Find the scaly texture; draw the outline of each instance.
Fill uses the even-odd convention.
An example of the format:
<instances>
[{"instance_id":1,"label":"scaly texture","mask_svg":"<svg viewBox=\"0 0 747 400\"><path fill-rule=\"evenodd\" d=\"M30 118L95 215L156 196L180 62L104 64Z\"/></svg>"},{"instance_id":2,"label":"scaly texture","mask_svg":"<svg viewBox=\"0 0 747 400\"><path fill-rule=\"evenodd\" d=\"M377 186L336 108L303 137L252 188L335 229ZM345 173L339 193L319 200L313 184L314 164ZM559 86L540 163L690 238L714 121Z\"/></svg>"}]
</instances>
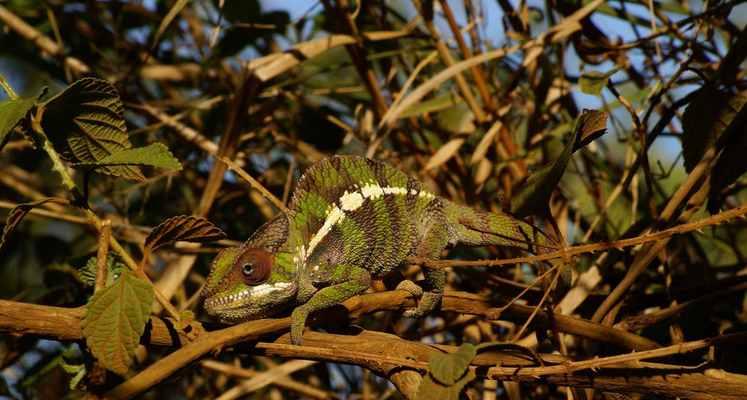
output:
<instances>
[{"instance_id":1,"label":"scaly texture","mask_svg":"<svg viewBox=\"0 0 747 400\"><path fill-rule=\"evenodd\" d=\"M261 227L242 247L225 249L215 258L205 291L205 309L227 324L263 317L294 306L291 335L294 343L299 343L306 318L310 313L339 303L366 290L372 277L382 276L400 265L410 256L438 258L445 247L456 244L511 246L534 252L546 250L538 247L549 247L545 236L531 225L505 214L483 212L459 205L424 190L419 182L389 165L360 157L340 156L322 160L309 168L299 182L291 200L288 214L278 216ZM445 282L445 271L425 269L426 287L417 308L406 312L408 316L419 317L433 310L440 300ZM413 283L401 286L419 295L421 291Z\"/></svg>"}]
</instances>

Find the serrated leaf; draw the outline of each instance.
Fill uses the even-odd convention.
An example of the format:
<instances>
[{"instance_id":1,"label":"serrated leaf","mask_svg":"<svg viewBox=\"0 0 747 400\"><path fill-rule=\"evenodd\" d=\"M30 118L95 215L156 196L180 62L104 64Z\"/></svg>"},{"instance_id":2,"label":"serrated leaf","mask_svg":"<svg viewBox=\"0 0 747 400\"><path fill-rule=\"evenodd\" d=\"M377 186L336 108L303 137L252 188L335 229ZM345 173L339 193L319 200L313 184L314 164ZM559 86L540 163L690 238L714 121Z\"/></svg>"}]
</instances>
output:
<instances>
[{"instance_id":1,"label":"serrated leaf","mask_svg":"<svg viewBox=\"0 0 747 400\"><path fill-rule=\"evenodd\" d=\"M159 248L173 243L177 241L200 242L208 242L222 239L226 237L225 233L219 228L204 218L192 216L181 215L167 219L152 230L146 238L145 243L145 248L154 251Z\"/></svg>"},{"instance_id":2,"label":"serrated leaf","mask_svg":"<svg viewBox=\"0 0 747 400\"><path fill-rule=\"evenodd\" d=\"M84 78L74 83L42 105L45 109L41 123L45 133L60 154L69 161L80 163L97 162L112 154L131 148L123 115L123 105L115 87L105 80L93 78ZM143 180L144 177L138 167L129 165L104 166L99 171L103 173L135 180Z\"/></svg>"},{"instance_id":3,"label":"serrated leaf","mask_svg":"<svg viewBox=\"0 0 747 400\"><path fill-rule=\"evenodd\" d=\"M445 385L451 385L457 382L465 373L476 354L476 347L470 343L464 343L453 353L447 353L435 354L429 358L429 372L437 381Z\"/></svg>"},{"instance_id":4,"label":"serrated leaf","mask_svg":"<svg viewBox=\"0 0 747 400\"><path fill-rule=\"evenodd\" d=\"M605 73L597 71L590 71L582 73L578 81L580 90L584 93L592 95L600 95L602 90L607 84L612 75L617 72L617 68Z\"/></svg>"},{"instance_id":5,"label":"serrated leaf","mask_svg":"<svg viewBox=\"0 0 747 400\"><path fill-rule=\"evenodd\" d=\"M685 110L682 119L683 130L682 141L685 167L688 172L698 163L707 149L721 136L723 132L732 122L747 101L747 95L743 94L732 95L712 85L706 85L699 89Z\"/></svg>"},{"instance_id":6,"label":"serrated leaf","mask_svg":"<svg viewBox=\"0 0 747 400\"><path fill-rule=\"evenodd\" d=\"M181 163L177 160L166 146L160 143L154 143L144 147L134 148L121 151L114 153L96 162L92 162L76 163L77 166L91 166L95 167L131 165L148 166L177 171L182 169Z\"/></svg>"},{"instance_id":7,"label":"serrated leaf","mask_svg":"<svg viewBox=\"0 0 747 400\"><path fill-rule=\"evenodd\" d=\"M458 400L462 391L467 384L476 378L475 372L468 370L466 374L460 379L450 385L443 385L434 380L430 375L426 375L419 386L415 399L418 400L429 400L433 399L446 400Z\"/></svg>"},{"instance_id":8,"label":"serrated leaf","mask_svg":"<svg viewBox=\"0 0 747 400\"><path fill-rule=\"evenodd\" d=\"M5 136L9 134L15 127L26 115L35 103L35 99L31 98L17 98L0 102L0 144L4 140Z\"/></svg>"},{"instance_id":9,"label":"serrated leaf","mask_svg":"<svg viewBox=\"0 0 747 400\"><path fill-rule=\"evenodd\" d=\"M90 287L95 286L97 271L97 257L94 256L88 259L85 265L77 271L78 277L83 284ZM111 285L118 277L122 270L127 267L112 256L107 257L107 267L108 271L107 275L106 286Z\"/></svg>"},{"instance_id":10,"label":"serrated leaf","mask_svg":"<svg viewBox=\"0 0 747 400\"><path fill-rule=\"evenodd\" d=\"M440 147L437 151L429 160L425 167L425 170L429 170L437 167L448 161L452 157L455 155L465 140L464 138L459 138L451 140L444 145Z\"/></svg>"},{"instance_id":11,"label":"serrated leaf","mask_svg":"<svg viewBox=\"0 0 747 400\"><path fill-rule=\"evenodd\" d=\"M65 203L65 199L55 198L47 198L38 201L19 204L12 209L8 214L2 233L0 236L0 249L1 251L8 237L25 216L34 208L49 202Z\"/></svg>"},{"instance_id":12,"label":"serrated leaf","mask_svg":"<svg viewBox=\"0 0 747 400\"><path fill-rule=\"evenodd\" d=\"M570 159L579 136L579 133L583 127L583 116L579 116L576 121L572 136L565 146L564 150L554 162L533 173L521 187L517 194L512 198L511 205L511 212L520 217L524 217L530 215L544 213L549 205L550 196L560 180Z\"/></svg>"},{"instance_id":13,"label":"serrated leaf","mask_svg":"<svg viewBox=\"0 0 747 400\"><path fill-rule=\"evenodd\" d=\"M608 116L607 112L589 109L584 109L580 117L580 126L578 136L578 141L573 150L573 152L585 146L603 135L606 131Z\"/></svg>"},{"instance_id":14,"label":"serrated leaf","mask_svg":"<svg viewBox=\"0 0 747 400\"><path fill-rule=\"evenodd\" d=\"M96 359L107 369L121 375L126 374L132 361L133 355L146 325L154 298L154 292L152 286L129 270L124 270L114 284L95 293L88 302L86 314L82 322L82 329L87 345Z\"/></svg>"}]
</instances>

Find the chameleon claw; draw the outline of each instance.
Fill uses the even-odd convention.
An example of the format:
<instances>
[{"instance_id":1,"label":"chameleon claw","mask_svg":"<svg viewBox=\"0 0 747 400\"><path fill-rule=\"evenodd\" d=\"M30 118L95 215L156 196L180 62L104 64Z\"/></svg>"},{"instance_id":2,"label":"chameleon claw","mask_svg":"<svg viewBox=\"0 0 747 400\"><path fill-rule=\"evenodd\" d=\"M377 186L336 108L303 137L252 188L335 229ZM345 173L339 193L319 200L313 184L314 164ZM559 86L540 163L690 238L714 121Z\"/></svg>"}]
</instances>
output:
<instances>
[{"instance_id":1,"label":"chameleon claw","mask_svg":"<svg viewBox=\"0 0 747 400\"><path fill-rule=\"evenodd\" d=\"M424 291L421 287L410 280L404 280L397 285L396 290L403 290L409 293L413 297L417 299L422 297Z\"/></svg>"}]
</instances>

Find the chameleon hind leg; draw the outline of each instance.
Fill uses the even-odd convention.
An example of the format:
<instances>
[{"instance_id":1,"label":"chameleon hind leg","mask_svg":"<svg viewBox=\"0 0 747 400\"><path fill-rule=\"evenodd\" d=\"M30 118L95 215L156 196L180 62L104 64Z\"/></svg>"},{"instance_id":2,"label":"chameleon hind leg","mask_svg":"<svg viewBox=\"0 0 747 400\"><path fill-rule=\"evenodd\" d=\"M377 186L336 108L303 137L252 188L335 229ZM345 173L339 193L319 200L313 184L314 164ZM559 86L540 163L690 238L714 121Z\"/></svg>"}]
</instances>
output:
<instances>
[{"instance_id":1,"label":"chameleon hind leg","mask_svg":"<svg viewBox=\"0 0 747 400\"><path fill-rule=\"evenodd\" d=\"M446 282L447 272L442 269L432 269L427 267L422 269L426 281L423 288L409 280L403 281L396 288L407 291L419 300L416 308L406 310L403 315L406 317L419 318L429 313L435 309L441 301ZM446 223L437 223L429 227L423 239L415 252L417 257L429 259L438 259L442 251L447 247L450 238L449 235L450 230Z\"/></svg>"},{"instance_id":2,"label":"chameleon hind leg","mask_svg":"<svg viewBox=\"0 0 747 400\"><path fill-rule=\"evenodd\" d=\"M294 309L291 315L291 342L295 345L300 345L302 342L302 335L308 316L313 312L339 304L348 299L368 289L370 285L371 279L370 273L366 270L360 267L344 265L334 265L336 266L323 267L322 275L326 273L329 278L324 283L329 285L309 294L309 300Z\"/></svg>"}]
</instances>

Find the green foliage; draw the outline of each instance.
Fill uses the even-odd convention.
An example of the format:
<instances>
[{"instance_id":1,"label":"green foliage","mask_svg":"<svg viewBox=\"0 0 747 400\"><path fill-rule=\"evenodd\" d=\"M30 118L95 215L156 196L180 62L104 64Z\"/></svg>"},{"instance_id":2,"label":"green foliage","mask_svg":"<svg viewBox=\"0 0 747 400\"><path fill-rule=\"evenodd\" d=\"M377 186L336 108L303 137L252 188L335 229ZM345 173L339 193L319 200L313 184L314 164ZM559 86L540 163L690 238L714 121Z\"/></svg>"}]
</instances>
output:
<instances>
[{"instance_id":1,"label":"green foliage","mask_svg":"<svg viewBox=\"0 0 747 400\"><path fill-rule=\"evenodd\" d=\"M0 143L3 143L3 141L6 137L27 114L35 104L35 99L31 98L16 98L0 102Z\"/></svg>"},{"instance_id":2,"label":"green foliage","mask_svg":"<svg viewBox=\"0 0 747 400\"><path fill-rule=\"evenodd\" d=\"M92 287L95 285L97 273L97 264L98 262L97 257L92 257L87 260L86 264L77 271L78 278L87 286ZM110 286L118 277L123 269L126 269L127 267L110 254L107 258L107 278L105 286Z\"/></svg>"},{"instance_id":3,"label":"green foliage","mask_svg":"<svg viewBox=\"0 0 747 400\"><path fill-rule=\"evenodd\" d=\"M435 354L430 357L429 364L429 373L426 375L418 388L416 399L420 400L431 399L459 400L459 396L465 385L475 379L476 375L469 367L476 354L476 346L469 343L464 343L453 353Z\"/></svg>"},{"instance_id":4,"label":"green foliage","mask_svg":"<svg viewBox=\"0 0 747 400\"><path fill-rule=\"evenodd\" d=\"M100 168L112 166L149 166L174 171L178 171L182 169L182 165L173 155L166 146L160 143L154 143L147 146L119 151L94 162L87 162L77 163L73 165Z\"/></svg>"},{"instance_id":5,"label":"green foliage","mask_svg":"<svg viewBox=\"0 0 747 400\"><path fill-rule=\"evenodd\" d=\"M100 79L84 78L75 82L67 88L43 104L45 109L41 123L45 133L58 152L68 160L79 163L92 163L100 161L115 153L131 148L123 115L123 106L117 91L111 83ZM136 166L126 165L102 166L99 170L104 173L133 180L144 180L142 173Z\"/></svg>"},{"instance_id":6,"label":"green foliage","mask_svg":"<svg viewBox=\"0 0 747 400\"><path fill-rule=\"evenodd\" d=\"M584 72L579 78L579 87L583 93L597 96L601 95L602 90L607 84L611 76L619 70L615 69L607 72L592 71Z\"/></svg>"},{"instance_id":7,"label":"green foliage","mask_svg":"<svg viewBox=\"0 0 747 400\"><path fill-rule=\"evenodd\" d=\"M99 362L107 369L121 375L126 374L131 364L134 353L149 317L150 311L154 298L153 287L148 283L128 270L123 270L118 279L110 286L97 291L90 300L86 308L86 315L82 322L83 333L88 347Z\"/></svg>"}]
</instances>

